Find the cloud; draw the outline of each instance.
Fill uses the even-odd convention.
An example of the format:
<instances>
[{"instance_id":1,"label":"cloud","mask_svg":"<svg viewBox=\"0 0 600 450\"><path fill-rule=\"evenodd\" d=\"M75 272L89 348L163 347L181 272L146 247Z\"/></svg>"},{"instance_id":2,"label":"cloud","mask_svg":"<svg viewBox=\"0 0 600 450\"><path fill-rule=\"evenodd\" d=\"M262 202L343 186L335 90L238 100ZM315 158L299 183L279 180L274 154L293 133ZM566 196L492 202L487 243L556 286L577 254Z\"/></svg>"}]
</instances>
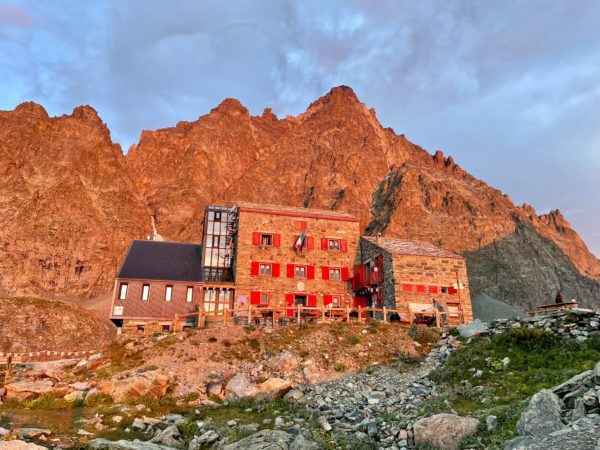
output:
<instances>
[{"instance_id":1,"label":"cloud","mask_svg":"<svg viewBox=\"0 0 600 450\"><path fill-rule=\"evenodd\" d=\"M511 195L515 201L572 210L586 209L588 213L567 217L600 255L600 240L592 235L600 226L600 206L590 205L590 192L597 192L600 176L600 48L597 44L597 19L600 15L600 2L581 0L575 8L569 0L538 0L503 2L378 0L288 1L178 1L142 0L94 2L37 2L24 0L0 4L0 108L8 109L27 99L43 103L51 114L62 114L83 103L92 104L108 124L114 138L126 148L138 139L141 130L171 126L181 120L194 120L227 97L237 97L256 115L269 106L280 116L301 113L309 103L340 83L352 86L364 103L377 109L380 120L429 150L442 148L468 170Z\"/></svg>"}]
</instances>

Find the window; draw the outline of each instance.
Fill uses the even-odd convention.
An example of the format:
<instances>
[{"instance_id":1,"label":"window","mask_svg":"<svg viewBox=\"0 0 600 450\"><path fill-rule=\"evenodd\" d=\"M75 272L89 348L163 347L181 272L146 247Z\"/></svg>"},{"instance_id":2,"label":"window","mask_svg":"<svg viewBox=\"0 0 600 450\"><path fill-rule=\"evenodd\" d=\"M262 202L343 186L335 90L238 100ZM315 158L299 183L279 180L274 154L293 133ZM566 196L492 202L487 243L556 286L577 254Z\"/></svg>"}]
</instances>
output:
<instances>
[{"instance_id":1,"label":"window","mask_svg":"<svg viewBox=\"0 0 600 450\"><path fill-rule=\"evenodd\" d=\"M261 292L260 297L260 304L261 306L265 306L269 304L269 293Z\"/></svg>"},{"instance_id":2,"label":"window","mask_svg":"<svg viewBox=\"0 0 600 450\"><path fill-rule=\"evenodd\" d=\"M307 267L305 266L295 266L294 271L294 278L306 278L307 276Z\"/></svg>"},{"instance_id":3,"label":"window","mask_svg":"<svg viewBox=\"0 0 600 450\"><path fill-rule=\"evenodd\" d=\"M261 239L260 241L262 246L272 246L273 244L273 235L269 234L261 234Z\"/></svg>"},{"instance_id":4,"label":"window","mask_svg":"<svg viewBox=\"0 0 600 450\"><path fill-rule=\"evenodd\" d=\"M219 235L213 235L212 238L212 246L219 249L220 237Z\"/></svg>"},{"instance_id":5,"label":"window","mask_svg":"<svg viewBox=\"0 0 600 450\"><path fill-rule=\"evenodd\" d=\"M128 285L127 283L122 283L120 286L119 300L125 300L127 296Z\"/></svg>"},{"instance_id":6,"label":"window","mask_svg":"<svg viewBox=\"0 0 600 450\"><path fill-rule=\"evenodd\" d=\"M144 301L148 301L149 297L150 284L143 284L142 291L142 300Z\"/></svg>"},{"instance_id":7,"label":"window","mask_svg":"<svg viewBox=\"0 0 600 450\"><path fill-rule=\"evenodd\" d=\"M145 326L143 325L137 325L137 333L140 334L144 334L145 328Z\"/></svg>"},{"instance_id":8,"label":"window","mask_svg":"<svg viewBox=\"0 0 600 450\"><path fill-rule=\"evenodd\" d=\"M329 268L329 279L334 280L340 280L342 279L341 274L341 269L339 268Z\"/></svg>"},{"instance_id":9,"label":"window","mask_svg":"<svg viewBox=\"0 0 600 450\"><path fill-rule=\"evenodd\" d=\"M442 287L441 289L441 293L446 294L448 294L448 288L446 287Z\"/></svg>"},{"instance_id":10,"label":"window","mask_svg":"<svg viewBox=\"0 0 600 450\"><path fill-rule=\"evenodd\" d=\"M259 275L264 276L271 276L272 274L272 265L269 263L260 263L259 268Z\"/></svg>"},{"instance_id":11,"label":"window","mask_svg":"<svg viewBox=\"0 0 600 450\"><path fill-rule=\"evenodd\" d=\"M331 251L340 251L340 240L338 239L329 239L328 242L328 250Z\"/></svg>"},{"instance_id":12,"label":"window","mask_svg":"<svg viewBox=\"0 0 600 450\"><path fill-rule=\"evenodd\" d=\"M165 295L165 299L168 303L169 302L172 300L172 293L173 287L171 286L166 286Z\"/></svg>"},{"instance_id":13,"label":"window","mask_svg":"<svg viewBox=\"0 0 600 450\"><path fill-rule=\"evenodd\" d=\"M295 231L305 231L307 228L307 222L305 221L294 221L294 225Z\"/></svg>"},{"instance_id":14,"label":"window","mask_svg":"<svg viewBox=\"0 0 600 450\"><path fill-rule=\"evenodd\" d=\"M193 287L189 286L191 287L187 287L187 291L186 300L188 302L192 302L193 300Z\"/></svg>"},{"instance_id":15,"label":"window","mask_svg":"<svg viewBox=\"0 0 600 450\"><path fill-rule=\"evenodd\" d=\"M341 301L340 296L339 296L335 295L337 296L332 296L332 301L331 303L332 307L340 307L341 303Z\"/></svg>"},{"instance_id":16,"label":"window","mask_svg":"<svg viewBox=\"0 0 600 450\"><path fill-rule=\"evenodd\" d=\"M215 211L214 214L214 221L221 221L221 212L219 212Z\"/></svg>"},{"instance_id":17,"label":"window","mask_svg":"<svg viewBox=\"0 0 600 450\"><path fill-rule=\"evenodd\" d=\"M161 327L163 333L167 333L170 332L170 325L166 324L163 324Z\"/></svg>"}]
</instances>

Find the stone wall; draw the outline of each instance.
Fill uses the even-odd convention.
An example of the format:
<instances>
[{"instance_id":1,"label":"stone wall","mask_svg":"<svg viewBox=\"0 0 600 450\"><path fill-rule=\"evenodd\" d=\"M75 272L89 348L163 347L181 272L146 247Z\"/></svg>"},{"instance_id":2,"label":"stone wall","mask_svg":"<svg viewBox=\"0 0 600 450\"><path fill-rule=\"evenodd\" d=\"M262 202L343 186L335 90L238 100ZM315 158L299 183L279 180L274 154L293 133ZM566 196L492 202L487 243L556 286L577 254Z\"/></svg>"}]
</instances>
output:
<instances>
[{"instance_id":1,"label":"stone wall","mask_svg":"<svg viewBox=\"0 0 600 450\"><path fill-rule=\"evenodd\" d=\"M520 328L539 329L567 338L573 338L579 340L586 340L591 334L600 334L600 312L586 309L574 309L569 312L557 312L547 316L541 316L516 319L499 319L489 323L489 329L491 334L500 334L512 328Z\"/></svg>"},{"instance_id":2,"label":"stone wall","mask_svg":"<svg viewBox=\"0 0 600 450\"><path fill-rule=\"evenodd\" d=\"M383 257L383 276L382 297L385 307L395 309L396 307L396 295L394 283L393 262L391 255L376 245L362 238L360 241L359 263L363 263L380 255Z\"/></svg>"},{"instance_id":3,"label":"stone wall","mask_svg":"<svg viewBox=\"0 0 600 450\"><path fill-rule=\"evenodd\" d=\"M242 210L239 215L237 250L235 263L236 291L236 307L244 300L249 303L252 291L268 292L271 296L269 306L284 307L286 294L315 295L317 307L323 305L323 295L339 295L342 306L352 306L352 297L350 289L350 280L324 280L322 276L322 267L346 268L351 278L360 233L358 221L316 217L275 214ZM251 262L279 263L280 271L279 276L252 276L251 271ZM300 233L297 228L297 222L306 222L306 235L314 239L314 248L296 252L293 247ZM261 247L253 244L253 232L280 234L280 246ZM287 264L294 264L314 267L314 279L289 278L287 272ZM321 249L321 241L323 237L347 240L347 251L330 251Z\"/></svg>"}]
</instances>

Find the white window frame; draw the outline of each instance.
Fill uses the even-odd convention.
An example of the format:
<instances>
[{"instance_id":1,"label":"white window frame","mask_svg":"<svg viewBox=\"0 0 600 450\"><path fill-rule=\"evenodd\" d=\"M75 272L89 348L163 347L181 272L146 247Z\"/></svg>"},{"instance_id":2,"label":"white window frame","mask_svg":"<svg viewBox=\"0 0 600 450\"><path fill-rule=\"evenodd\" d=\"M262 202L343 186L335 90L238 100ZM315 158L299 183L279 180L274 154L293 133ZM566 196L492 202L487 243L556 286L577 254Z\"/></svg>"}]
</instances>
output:
<instances>
[{"instance_id":1,"label":"white window frame","mask_svg":"<svg viewBox=\"0 0 600 450\"><path fill-rule=\"evenodd\" d=\"M307 279L308 275L308 267L303 265L294 265L294 278L303 279ZM304 275L299 275L297 271L299 269L303 269L304 271Z\"/></svg>"},{"instance_id":2,"label":"white window frame","mask_svg":"<svg viewBox=\"0 0 600 450\"><path fill-rule=\"evenodd\" d=\"M331 304L333 308L337 308L340 307L341 303L341 295L332 295L331 298Z\"/></svg>"},{"instance_id":3,"label":"white window frame","mask_svg":"<svg viewBox=\"0 0 600 450\"><path fill-rule=\"evenodd\" d=\"M272 233L260 233L260 246L265 247L273 247L274 245L274 234ZM263 239L267 239L266 238L270 239L270 243L268 244L263 243Z\"/></svg>"},{"instance_id":4,"label":"white window frame","mask_svg":"<svg viewBox=\"0 0 600 450\"><path fill-rule=\"evenodd\" d=\"M329 279L332 280L337 281L341 281L342 279L342 269L337 267L330 267L329 270ZM335 272L336 276L333 275Z\"/></svg>"},{"instance_id":5,"label":"white window frame","mask_svg":"<svg viewBox=\"0 0 600 450\"><path fill-rule=\"evenodd\" d=\"M166 302L170 302L172 301L172 297L173 287L172 285L167 285L165 289L165 300Z\"/></svg>"},{"instance_id":6,"label":"white window frame","mask_svg":"<svg viewBox=\"0 0 600 450\"><path fill-rule=\"evenodd\" d=\"M120 287L119 296L119 300L126 300L128 291L128 283L121 283Z\"/></svg>"},{"instance_id":7,"label":"white window frame","mask_svg":"<svg viewBox=\"0 0 600 450\"><path fill-rule=\"evenodd\" d=\"M143 284L142 287L142 298L141 296L142 301L147 301L149 300L150 288L150 284Z\"/></svg>"},{"instance_id":8,"label":"white window frame","mask_svg":"<svg viewBox=\"0 0 600 450\"><path fill-rule=\"evenodd\" d=\"M336 238L328 238L328 251L341 251L341 240ZM337 243L337 248L332 248L332 243Z\"/></svg>"},{"instance_id":9,"label":"white window frame","mask_svg":"<svg viewBox=\"0 0 600 450\"><path fill-rule=\"evenodd\" d=\"M194 289L192 286L188 286L187 289L186 297L186 301L189 303L193 302L193 297L194 297L193 293Z\"/></svg>"},{"instance_id":10,"label":"white window frame","mask_svg":"<svg viewBox=\"0 0 600 450\"><path fill-rule=\"evenodd\" d=\"M259 262L259 276L272 277L272 263L267 263ZM268 271L266 270L268 267Z\"/></svg>"},{"instance_id":11,"label":"white window frame","mask_svg":"<svg viewBox=\"0 0 600 450\"><path fill-rule=\"evenodd\" d=\"M261 292L260 295L260 299L259 306L268 306L270 301L270 293L266 292ZM263 299L266 299L266 301L263 301Z\"/></svg>"}]
</instances>

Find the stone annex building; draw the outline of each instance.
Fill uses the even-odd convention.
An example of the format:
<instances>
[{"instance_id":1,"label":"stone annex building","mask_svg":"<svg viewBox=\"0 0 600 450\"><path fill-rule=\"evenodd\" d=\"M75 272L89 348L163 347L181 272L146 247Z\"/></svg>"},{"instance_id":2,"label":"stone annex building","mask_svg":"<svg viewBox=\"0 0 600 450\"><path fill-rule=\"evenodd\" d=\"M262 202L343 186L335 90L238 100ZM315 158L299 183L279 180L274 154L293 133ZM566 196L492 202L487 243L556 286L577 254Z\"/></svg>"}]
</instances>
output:
<instances>
[{"instance_id":1,"label":"stone annex building","mask_svg":"<svg viewBox=\"0 0 600 450\"><path fill-rule=\"evenodd\" d=\"M345 212L239 202L232 207L207 206L204 214L202 244L166 242L151 240L134 240L116 277L110 319L126 332L150 333L172 331L175 315L186 317L184 326L195 327L200 311L207 316L220 316L232 310L277 308L281 308L286 316L294 316L297 305L321 308L351 308L355 315L357 307L397 309L396 318L411 321L440 302L462 321L472 318L465 261L462 257L445 251L430 244L386 238L360 237L359 219Z\"/></svg>"}]
</instances>

